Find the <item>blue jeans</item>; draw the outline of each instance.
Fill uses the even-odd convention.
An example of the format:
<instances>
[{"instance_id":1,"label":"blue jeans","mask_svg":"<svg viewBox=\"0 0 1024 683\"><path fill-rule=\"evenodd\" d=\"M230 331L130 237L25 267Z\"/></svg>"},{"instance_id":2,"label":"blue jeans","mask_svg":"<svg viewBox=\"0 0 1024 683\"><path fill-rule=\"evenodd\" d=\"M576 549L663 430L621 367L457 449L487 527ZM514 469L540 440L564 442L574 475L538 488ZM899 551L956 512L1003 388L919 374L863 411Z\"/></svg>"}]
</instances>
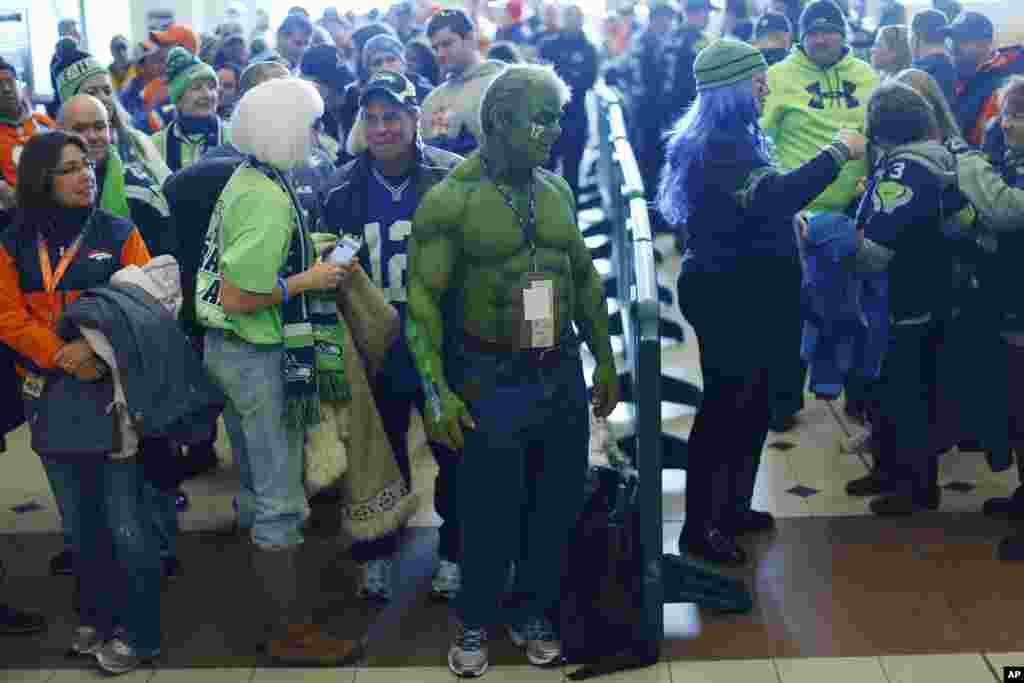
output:
<instances>
[{"instance_id":1,"label":"blue jeans","mask_svg":"<svg viewBox=\"0 0 1024 683\"><path fill-rule=\"evenodd\" d=\"M241 483L239 502L240 524L251 528L252 541L260 548L271 550L297 546L303 542L302 525L310 514L303 483L304 435L302 431L287 428L284 419L286 403L283 369L284 355L282 346L263 347L247 343L233 334L213 329L206 331L204 359L205 366L228 398L223 416L235 459L239 466Z\"/></svg>"},{"instance_id":2,"label":"blue jeans","mask_svg":"<svg viewBox=\"0 0 1024 683\"><path fill-rule=\"evenodd\" d=\"M527 617L543 616L560 601L562 558L573 526L582 507L589 440L589 404L577 345L571 344L551 365L543 368L519 358L457 350L448 371L455 391L464 397L477 427L465 433L465 448L458 464L458 487L456 491L462 535L462 586L456 605L463 623L470 627L490 626L500 622L517 624ZM515 593L521 599L503 615L498 606L511 560L517 561Z\"/></svg>"},{"instance_id":3,"label":"blue jeans","mask_svg":"<svg viewBox=\"0 0 1024 683\"><path fill-rule=\"evenodd\" d=\"M174 491L161 491L148 480L144 478L144 490L150 501L150 521L157 539L161 559L177 557L177 537L179 533L179 523ZM61 515L65 548L77 555L80 547L80 540L74 536L75 518L78 512L79 501L67 482L67 478L53 468L53 461L43 459L44 468L53 489L56 502Z\"/></svg>"},{"instance_id":4,"label":"blue jeans","mask_svg":"<svg viewBox=\"0 0 1024 683\"><path fill-rule=\"evenodd\" d=\"M140 464L133 459L116 461L87 456L77 459L73 456L67 456L58 461L41 458L70 527L76 553L74 569L78 587L78 607L81 623L95 627L105 636L111 636L116 625L124 630L124 640L143 656L155 655L160 649L160 607L162 576L158 539L153 519L152 498Z\"/></svg>"}]
</instances>

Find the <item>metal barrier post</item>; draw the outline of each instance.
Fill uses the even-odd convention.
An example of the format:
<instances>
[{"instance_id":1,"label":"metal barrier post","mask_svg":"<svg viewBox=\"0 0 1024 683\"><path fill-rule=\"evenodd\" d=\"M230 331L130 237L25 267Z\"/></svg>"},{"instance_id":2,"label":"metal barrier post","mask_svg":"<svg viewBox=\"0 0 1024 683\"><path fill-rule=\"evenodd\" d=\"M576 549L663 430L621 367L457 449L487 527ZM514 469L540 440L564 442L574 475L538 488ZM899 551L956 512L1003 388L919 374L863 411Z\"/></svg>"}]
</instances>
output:
<instances>
[{"instance_id":1,"label":"metal barrier post","mask_svg":"<svg viewBox=\"0 0 1024 683\"><path fill-rule=\"evenodd\" d=\"M597 88L599 110L601 189L603 202L612 224L612 260L617 280L626 362L625 378L630 384L635 423L635 465L639 472L638 511L643 523L639 533L643 570L641 598L644 618L639 635L650 642L660 643L664 636L664 590L662 582L662 536L663 532L661 438L661 348L659 334L659 305L654 248L641 176L632 150L627 140L621 102L616 92L602 85Z\"/></svg>"}]
</instances>

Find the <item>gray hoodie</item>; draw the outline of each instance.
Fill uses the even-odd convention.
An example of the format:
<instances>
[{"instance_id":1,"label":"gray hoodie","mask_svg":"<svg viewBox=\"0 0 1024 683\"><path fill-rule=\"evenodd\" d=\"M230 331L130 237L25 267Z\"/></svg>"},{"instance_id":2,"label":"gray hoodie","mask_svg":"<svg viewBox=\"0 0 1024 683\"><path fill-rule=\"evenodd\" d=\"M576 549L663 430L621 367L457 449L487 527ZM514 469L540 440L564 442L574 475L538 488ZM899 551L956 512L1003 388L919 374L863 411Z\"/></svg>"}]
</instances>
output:
<instances>
[{"instance_id":1,"label":"gray hoodie","mask_svg":"<svg viewBox=\"0 0 1024 683\"><path fill-rule=\"evenodd\" d=\"M460 75L451 78L433 90L423 102L420 120L420 130L424 143L459 154L466 154L477 147L482 137L480 114L481 105L487 89L506 67L503 63L496 61L484 61Z\"/></svg>"}]
</instances>

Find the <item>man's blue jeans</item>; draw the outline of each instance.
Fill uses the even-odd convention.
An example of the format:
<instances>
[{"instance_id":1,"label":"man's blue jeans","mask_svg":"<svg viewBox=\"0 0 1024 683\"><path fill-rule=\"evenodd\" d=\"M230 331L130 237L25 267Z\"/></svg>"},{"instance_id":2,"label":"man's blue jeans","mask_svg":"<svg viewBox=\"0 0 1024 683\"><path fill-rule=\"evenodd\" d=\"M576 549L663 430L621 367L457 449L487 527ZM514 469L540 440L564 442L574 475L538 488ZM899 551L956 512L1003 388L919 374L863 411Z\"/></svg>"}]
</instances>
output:
<instances>
[{"instance_id":1,"label":"man's blue jeans","mask_svg":"<svg viewBox=\"0 0 1024 683\"><path fill-rule=\"evenodd\" d=\"M224 331L211 329L206 332L204 360L205 366L229 399L223 415L234 456L240 471L239 518L243 526L251 526L252 541L260 548L271 550L297 546L303 542L302 525L310 514L303 483L304 432L287 428L284 419L286 402L283 368L284 359L283 346L256 346Z\"/></svg>"},{"instance_id":2,"label":"man's blue jeans","mask_svg":"<svg viewBox=\"0 0 1024 683\"><path fill-rule=\"evenodd\" d=\"M93 626L106 636L111 636L116 625L124 630L124 640L144 656L155 654L160 649L160 600L162 584L162 570L157 533L153 521L151 486L145 479L142 466L134 459L117 461L90 455L78 457L72 455L56 460L42 458L46 470L70 527L76 553L74 569L78 586L78 609L81 624Z\"/></svg>"},{"instance_id":3,"label":"man's blue jeans","mask_svg":"<svg viewBox=\"0 0 1024 683\"><path fill-rule=\"evenodd\" d=\"M545 368L516 357L457 350L448 367L454 390L465 399L477 427L466 432L464 450L459 461L457 497L462 531L462 586L456 606L464 624L472 628L503 623L519 624L525 618L543 616L559 602L564 553L571 530L582 507L589 440L589 405L577 343L559 352L560 357ZM502 615L498 604L512 559L517 562L515 593L520 597L517 605ZM526 537L521 553L520 538Z\"/></svg>"},{"instance_id":4,"label":"man's blue jeans","mask_svg":"<svg viewBox=\"0 0 1024 683\"><path fill-rule=\"evenodd\" d=\"M144 489L150 500L151 523L157 538L160 557L164 559L177 556L177 539L179 532L179 523L174 491L162 491L148 480L144 478ZM43 464L52 487L59 512L61 516L65 548L70 550L77 556L81 544L74 534L74 519L77 514L78 500L68 488L64 477L52 467L53 463L44 459Z\"/></svg>"}]
</instances>

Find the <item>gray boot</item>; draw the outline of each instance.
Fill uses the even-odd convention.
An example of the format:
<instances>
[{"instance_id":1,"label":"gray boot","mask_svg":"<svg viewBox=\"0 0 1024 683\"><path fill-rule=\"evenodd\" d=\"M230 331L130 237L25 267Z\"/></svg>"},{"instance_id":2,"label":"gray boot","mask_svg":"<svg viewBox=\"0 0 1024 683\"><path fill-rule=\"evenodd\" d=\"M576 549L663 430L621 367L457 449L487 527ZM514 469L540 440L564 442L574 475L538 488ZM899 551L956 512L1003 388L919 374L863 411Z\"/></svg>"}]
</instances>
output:
<instances>
[{"instance_id":1,"label":"gray boot","mask_svg":"<svg viewBox=\"0 0 1024 683\"><path fill-rule=\"evenodd\" d=\"M298 590L297 559L298 548L289 548L277 550L265 550L253 545L251 549L251 560L254 579L263 599L264 607L260 612L257 637L261 649L265 648L269 640L283 635L288 625L295 619L299 601Z\"/></svg>"}]
</instances>

